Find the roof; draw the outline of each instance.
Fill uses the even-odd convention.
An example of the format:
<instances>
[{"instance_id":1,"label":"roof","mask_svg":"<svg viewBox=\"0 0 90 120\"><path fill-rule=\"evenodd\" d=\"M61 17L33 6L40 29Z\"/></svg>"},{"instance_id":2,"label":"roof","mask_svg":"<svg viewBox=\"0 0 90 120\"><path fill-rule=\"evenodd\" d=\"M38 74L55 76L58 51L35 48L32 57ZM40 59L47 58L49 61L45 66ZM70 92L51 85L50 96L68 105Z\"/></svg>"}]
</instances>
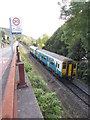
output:
<instances>
[{"instance_id":1,"label":"roof","mask_svg":"<svg viewBox=\"0 0 90 120\"><path fill-rule=\"evenodd\" d=\"M57 54L43 49L40 49L38 50L48 55L57 59L61 61L71 61L73 60L69 58L64 56L60 55Z\"/></svg>"},{"instance_id":2,"label":"roof","mask_svg":"<svg viewBox=\"0 0 90 120\"><path fill-rule=\"evenodd\" d=\"M30 46L30 48L35 50L39 48L38 47L32 46Z\"/></svg>"}]
</instances>

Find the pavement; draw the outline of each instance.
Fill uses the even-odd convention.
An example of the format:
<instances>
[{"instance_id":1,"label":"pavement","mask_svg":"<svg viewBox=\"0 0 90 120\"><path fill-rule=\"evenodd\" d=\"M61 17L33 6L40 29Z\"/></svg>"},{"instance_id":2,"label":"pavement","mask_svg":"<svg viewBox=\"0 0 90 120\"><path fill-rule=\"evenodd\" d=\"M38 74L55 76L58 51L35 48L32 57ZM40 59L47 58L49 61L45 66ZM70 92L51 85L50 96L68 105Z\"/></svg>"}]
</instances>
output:
<instances>
[{"instance_id":1,"label":"pavement","mask_svg":"<svg viewBox=\"0 0 90 120\"><path fill-rule=\"evenodd\" d=\"M5 89L7 82L10 69L11 63L11 61L6 68L2 76L1 78L0 76L0 109L1 107L2 102L3 98Z\"/></svg>"},{"instance_id":2,"label":"pavement","mask_svg":"<svg viewBox=\"0 0 90 120\"><path fill-rule=\"evenodd\" d=\"M27 76L26 71L25 74L25 81L28 85L28 87L24 88L18 89L18 118L35 118L40 119L38 118L43 118L43 116L41 112L36 98L32 89L31 83L30 82Z\"/></svg>"}]
</instances>

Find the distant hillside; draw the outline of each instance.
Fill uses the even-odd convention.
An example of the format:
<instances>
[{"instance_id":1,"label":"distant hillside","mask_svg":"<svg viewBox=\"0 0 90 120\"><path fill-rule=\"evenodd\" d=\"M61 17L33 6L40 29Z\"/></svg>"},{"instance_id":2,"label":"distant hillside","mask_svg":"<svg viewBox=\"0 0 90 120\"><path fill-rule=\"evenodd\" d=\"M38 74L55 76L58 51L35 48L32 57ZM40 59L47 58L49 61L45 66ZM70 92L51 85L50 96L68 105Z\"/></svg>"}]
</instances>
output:
<instances>
[{"instance_id":1,"label":"distant hillside","mask_svg":"<svg viewBox=\"0 0 90 120\"><path fill-rule=\"evenodd\" d=\"M8 28L4 28L0 27L0 38L1 36L1 31L4 31L5 33L5 35L10 36L10 29ZM23 34L19 35L21 34L16 34L12 36L21 37L23 37L21 36L27 37L27 36Z\"/></svg>"},{"instance_id":2,"label":"distant hillside","mask_svg":"<svg viewBox=\"0 0 90 120\"><path fill-rule=\"evenodd\" d=\"M0 34L1 36L1 31L4 31L6 35L10 36L8 35L10 35L10 31L9 28L4 28L0 27Z\"/></svg>"}]
</instances>

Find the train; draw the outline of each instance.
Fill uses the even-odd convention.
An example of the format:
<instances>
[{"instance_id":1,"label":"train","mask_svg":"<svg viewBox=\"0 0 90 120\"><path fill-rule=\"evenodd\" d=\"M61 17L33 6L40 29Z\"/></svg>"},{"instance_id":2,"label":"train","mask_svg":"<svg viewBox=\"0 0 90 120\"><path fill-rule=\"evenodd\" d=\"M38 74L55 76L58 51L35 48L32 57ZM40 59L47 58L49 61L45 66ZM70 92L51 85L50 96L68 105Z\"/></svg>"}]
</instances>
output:
<instances>
[{"instance_id":1,"label":"train","mask_svg":"<svg viewBox=\"0 0 90 120\"><path fill-rule=\"evenodd\" d=\"M30 46L30 53L45 65L50 69L61 78L66 78L64 79L72 80L76 77L77 73L77 61L73 60L70 58L60 55L57 54L46 50L42 49L39 48L34 46Z\"/></svg>"}]
</instances>

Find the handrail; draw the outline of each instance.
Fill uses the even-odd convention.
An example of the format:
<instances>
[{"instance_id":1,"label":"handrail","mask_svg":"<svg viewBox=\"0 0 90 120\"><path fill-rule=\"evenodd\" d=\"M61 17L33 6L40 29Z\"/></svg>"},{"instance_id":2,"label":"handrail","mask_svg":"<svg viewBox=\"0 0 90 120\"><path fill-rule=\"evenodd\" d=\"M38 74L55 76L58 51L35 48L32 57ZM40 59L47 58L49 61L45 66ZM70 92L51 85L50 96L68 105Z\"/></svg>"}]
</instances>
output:
<instances>
[{"instance_id":1,"label":"handrail","mask_svg":"<svg viewBox=\"0 0 90 120\"><path fill-rule=\"evenodd\" d=\"M15 51L12 63L10 69L10 71L7 83L5 90L5 91L2 103L1 112L1 116L2 120L4 118L17 118L17 76L16 61L16 51Z\"/></svg>"}]
</instances>

